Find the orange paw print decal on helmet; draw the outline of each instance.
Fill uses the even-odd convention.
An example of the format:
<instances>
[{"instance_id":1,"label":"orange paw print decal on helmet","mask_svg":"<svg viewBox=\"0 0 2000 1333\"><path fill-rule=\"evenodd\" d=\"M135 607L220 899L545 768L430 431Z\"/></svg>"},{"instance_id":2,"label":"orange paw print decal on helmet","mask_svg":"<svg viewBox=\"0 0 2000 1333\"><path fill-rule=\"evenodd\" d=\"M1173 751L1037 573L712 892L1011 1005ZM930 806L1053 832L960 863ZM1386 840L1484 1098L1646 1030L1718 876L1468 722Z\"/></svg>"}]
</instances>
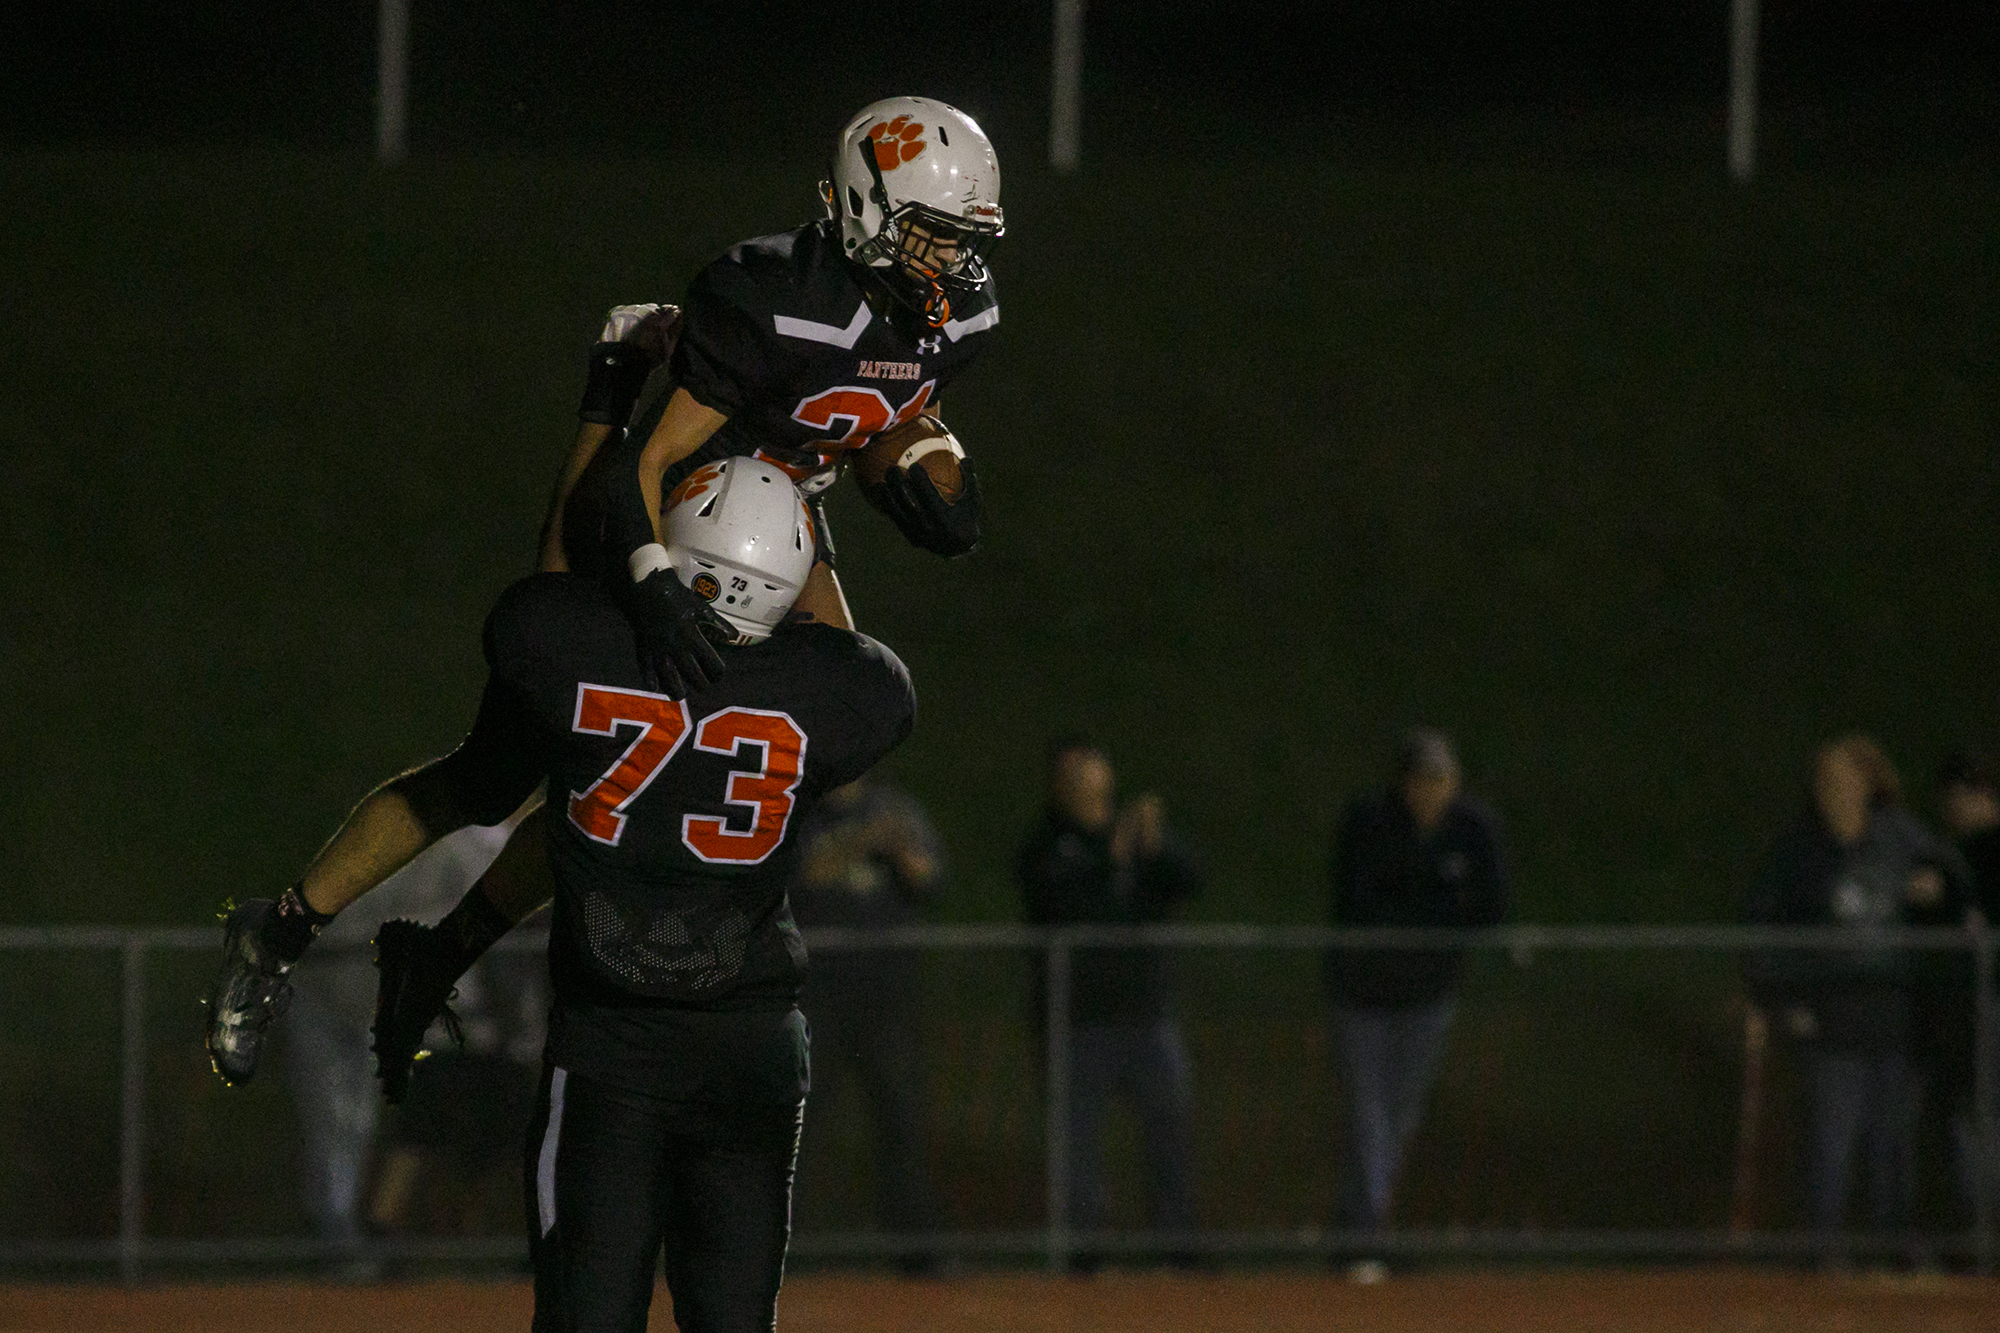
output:
<instances>
[{"instance_id":1,"label":"orange paw print decal on helmet","mask_svg":"<svg viewBox=\"0 0 2000 1333\"><path fill-rule=\"evenodd\" d=\"M875 126L869 131L868 137L873 140L877 166L882 170L888 171L914 159L924 151L926 144L923 138L925 126L904 115Z\"/></svg>"},{"instance_id":2,"label":"orange paw print decal on helmet","mask_svg":"<svg viewBox=\"0 0 2000 1333\"><path fill-rule=\"evenodd\" d=\"M726 464L722 462L712 462L705 465L684 479L668 498L662 510L670 510L680 504L705 494L722 478L726 471Z\"/></svg>"}]
</instances>

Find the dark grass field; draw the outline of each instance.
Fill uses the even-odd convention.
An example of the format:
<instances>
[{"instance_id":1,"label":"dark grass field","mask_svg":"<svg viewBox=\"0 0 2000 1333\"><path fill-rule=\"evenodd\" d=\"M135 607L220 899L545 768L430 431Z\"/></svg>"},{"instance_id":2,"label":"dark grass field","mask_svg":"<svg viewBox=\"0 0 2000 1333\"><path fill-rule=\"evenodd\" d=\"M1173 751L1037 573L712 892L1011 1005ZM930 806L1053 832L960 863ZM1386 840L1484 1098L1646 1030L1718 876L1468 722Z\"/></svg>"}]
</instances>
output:
<instances>
[{"instance_id":1,"label":"dark grass field","mask_svg":"<svg viewBox=\"0 0 2000 1333\"><path fill-rule=\"evenodd\" d=\"M835 514L857 614L912 663L925 707L917 735L889 767L935 807L958 868L947 916L1011 915L1006 868L1048 735L1081 724L1109 741L1133 786L1158 786L1209 859L1203 917L1316 918L1324 837L1340 800L1375 774L1386 738L1417 718L1451 727L1509 828L1527 918L1727 918L1758 849L1793 809L1808 748L1842 727L1875 728L1921 780L1949 739L1992 731L2000 410L1999 188L1971 176L1797 176L1736 190L1701 173L1318 167L1304 160L1010 177L1005 335L948 404L989 485L992 535L978 558L940 565L843 494ZM350 157L224 151L19 153L0 160L4 457L4 745L22 779L1 816L13 920L195 921L222 895L280 884L373 780L453 742L481 675L475 632L492 595L525 568L598 312L613 300L671 295L721 245L804 217L814 163L456 159L385 173Z\"/></svg>"},{"instance_id":2,"label":"dark grass field","mask_svg":"<svg viewBox=\"0 0 2000 1333\"><path fill-rule=\"evenodd\" d=\"M1528 920L1729 919L1760 848L1797 806L1806 754L1836 730L1874 728L1917 781L1955 738L1995 734L1992 664L1999 642L2000 186L1974 174L1780 173L1740 190L1703 169L1331 166L1266 152L1214 162L1136 160L1066 180L1011 170L1000 345L946 403L987 484L991 536L975 559L942 566L843 493L834 512L858 617L910 661L924 704L916 736L888 767L934 808L956 864L945 917L1011 916L1008 866L1050 734L1084 726L1109 742L1133 787L1157 787L1208 859L1204 918L1315 920L1329 823L1408 722L1449 726L1507 825ZM476 632L494 594L527 568L544 497L569 436L584 350L607 303L671 295L722 245L805 217L814 160L457 158L383 172L353 155L225 150L19 152L1 159L0 486L0 742L17 780L0 813L8 921L202 922L217 900L280 886L372 782L454 743L481 678ZM1588 1192L1613 1167L1657 1177L1674 1216L1713 1226L1737 1077L1729 968L1674 961L1480 979L1433 1121L1440 1145L1502 1144L1516 1179L1466 1197L1467 1149L1410 1192L1422 1219L1514 1225L1616 1208ZM1206 1118L1292 1146L1286 1212L1316 1208L1326 1083L1311 975L1196 978L1189 1009ZM281 1089L221 1107L193 1055L198 969L157 980L163 1087L180 1099L160 1187L213 1192L211 1137L241 1119L282 1152ZM16 1123L111 1128L106 1078L46 1052L15 1062L5 1095ZM968 1060L1027 1070L1020 978L1000 968L989 986L941 979ZM1027 1211L1038 1122L1027 1083L979 1092L1002 1146L967 1188ZM79 986L108 1024L116 1009L84 971L59 968L4 1001L24 1017ZM161 1195L195 1229L223 1194ZM78 1179L52 1140L35 1178Z\"/></svg>"}]
</instances>

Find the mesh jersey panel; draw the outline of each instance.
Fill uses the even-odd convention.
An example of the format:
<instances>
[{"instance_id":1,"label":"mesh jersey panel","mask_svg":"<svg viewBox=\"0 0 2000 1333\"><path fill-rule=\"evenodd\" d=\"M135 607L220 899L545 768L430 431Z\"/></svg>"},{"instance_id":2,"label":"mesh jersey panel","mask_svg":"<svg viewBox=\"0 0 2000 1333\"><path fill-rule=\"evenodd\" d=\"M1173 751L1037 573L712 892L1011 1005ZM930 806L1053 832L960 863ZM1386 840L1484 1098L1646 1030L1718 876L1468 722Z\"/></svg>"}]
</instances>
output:
<instances>
[{"instance_id":1,"label":"mesh jersey panel","mask_svg":"<svg viewBox=\"0 0 2000 1333\"><path fill-rule=\"evenodd\" d=\"M631 901L621 905L609 892L586 888L580 895L588 952L604 969L639 990L686 988L705 992L724 988L742 975L754 922L741 908L705 909Z\"/></svg>"}]
</instances>

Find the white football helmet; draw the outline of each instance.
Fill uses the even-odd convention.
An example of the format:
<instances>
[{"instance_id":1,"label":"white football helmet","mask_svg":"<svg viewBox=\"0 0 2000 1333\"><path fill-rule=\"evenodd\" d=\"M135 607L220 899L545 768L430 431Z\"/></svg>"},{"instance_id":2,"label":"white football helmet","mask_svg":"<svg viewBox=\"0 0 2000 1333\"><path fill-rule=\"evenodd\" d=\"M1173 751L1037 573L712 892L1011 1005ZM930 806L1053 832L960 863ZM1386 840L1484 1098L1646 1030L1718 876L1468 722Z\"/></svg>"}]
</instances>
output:
<instances>
[{"instance_id":1,"label":"white football helmet","mask_svg":"<svg viewBox=\"0 0 2000 1333\"><path fill-rule=\"evenodd\" d=\"M667 564L682 582L702 597L738 632L736 644L754 643L766 638L791 609L815 561L815 539L811 515L790 478L773 464L751 457L731 457L702 466L686 478L670 495L663 522Z\"/></svg>"},{"instance_id":2,"label":"white football helmet","mask_svg":"<svg viewBox=\"0 0 2000 1333\"><path fill-rule=\"evenodd\" d=\"M837 143L829 180L820 185L828 216L838 223L845 254L880 273L893 290L937 326L949 319L951 297L968 295L988 281L987 256L1004 231L999 168L991 142L973 119L946 104L920 97L893 97L869 105L848 122Z\"/></svg>"}]
</instances>

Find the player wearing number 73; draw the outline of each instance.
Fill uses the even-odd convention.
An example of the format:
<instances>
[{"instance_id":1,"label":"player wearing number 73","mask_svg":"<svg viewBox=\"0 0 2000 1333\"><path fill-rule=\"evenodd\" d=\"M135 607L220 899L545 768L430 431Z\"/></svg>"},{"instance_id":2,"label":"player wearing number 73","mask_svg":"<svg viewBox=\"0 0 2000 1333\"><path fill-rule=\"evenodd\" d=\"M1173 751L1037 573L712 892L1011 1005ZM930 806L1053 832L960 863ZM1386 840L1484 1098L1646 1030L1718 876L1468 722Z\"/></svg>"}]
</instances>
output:
<instances>
[{"instance_id":1,"label":"player wearing number 73","mask_svg":"<svg viewBox=\"0 0 2000 1333\"><path fill-rule=\"evenodd\" d=\"M535 1330L643 1330L663 1247L676 1322L689 1333L771 1329L788 1236L792 1170L809 1077L807 1028L796 1006L806 956L786 899L801 811L862 774L910 732L915 699L903 664L883 645L789 610L814 561L811 516L788 476L763 460L731 458L712 465L678 492L664 522L671 573L691 587L719 586L714 606L747 642L722 648L728 669L709 687L670 699L641 659L632 625L604 583L568 572L535 574L503 593L484 629L490 675L472 731L454 752L372 793L283 900L233 914L211 1027L211 1049L223 1074L249 1070L263 1021L220 1031L217 1016L266 1013L249 988L278 989L318 923L374 886L432 841L468 823L498 823L545 780L550 791L546 870L555 905L548 956L555 999L537 1115L526 1151L526 1193L536 1278ZM463 967L541 898L537 888L475 888L437 929L383 930L385 1010L427 1007L396 1060L378 1046L385 1074L406 1077L413 1045ZM425 968L391 967L392 938L425 951ZM434 980L426 997L388 995L390 976Z\"/></svg>"}]
</instances>

